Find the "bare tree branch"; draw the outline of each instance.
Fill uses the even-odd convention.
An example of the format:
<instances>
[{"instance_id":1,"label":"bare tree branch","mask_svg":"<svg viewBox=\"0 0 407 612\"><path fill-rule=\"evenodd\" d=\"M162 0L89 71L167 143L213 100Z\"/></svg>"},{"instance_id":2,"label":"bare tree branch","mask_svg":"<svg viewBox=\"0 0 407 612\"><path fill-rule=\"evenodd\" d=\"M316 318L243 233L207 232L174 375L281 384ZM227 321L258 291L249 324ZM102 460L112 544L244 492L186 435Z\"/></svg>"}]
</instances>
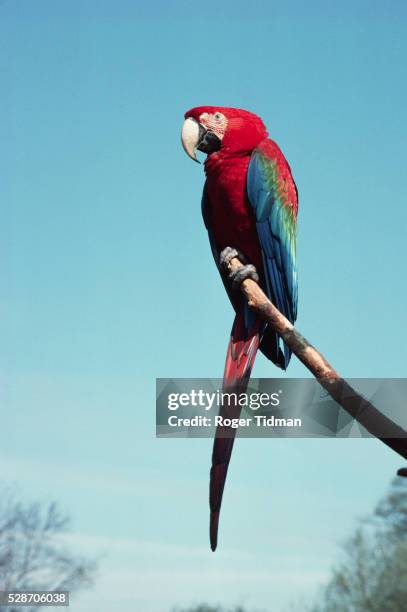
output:
<instances>
[{"instance_id":1,"label":"bare tree branch","mask_svg":"<svg viewBox=\"0 0 407 612\"><path fill-rule=\"evenodd\" d=\"M249 306L281 336L292 351L298 358L311 372L336 402L340 405L370 433L379 439L407 460L407 432L383 414L348 384L327 361L322 354L307 341L294 327L288 320L270 301L257 283L249 278L241 283L240 287L248 302ZM235 272L244 265L235 256L224 266L229 273Z\"/></svg>"},{"instance_id":2,"label":"bare tree branch","mask_svg":"<svg viewBox=\"0 0 407 612\"><path fill-rule=\"evenodd\" d=\"M37 503L23 504L4 494L0 498L0 590L32 589L39 590L67 590L72 591L89 586L92 582L96 568L95 562L77 555L66 547L67 538L65 533L69 522L69 517L60 512L56 504L42 505ZM14 612L10 608L0 605L0 611ZM31 606L18 609L31 612Z\"/></svg>"}]
</instances>

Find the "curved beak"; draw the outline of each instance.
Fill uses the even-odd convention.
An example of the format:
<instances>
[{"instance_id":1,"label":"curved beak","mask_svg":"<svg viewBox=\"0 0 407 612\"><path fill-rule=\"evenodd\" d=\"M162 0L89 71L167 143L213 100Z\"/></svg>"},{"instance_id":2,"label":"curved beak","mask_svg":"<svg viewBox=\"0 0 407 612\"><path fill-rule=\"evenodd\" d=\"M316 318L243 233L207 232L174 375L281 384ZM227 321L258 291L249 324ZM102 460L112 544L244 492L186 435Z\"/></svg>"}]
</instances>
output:
<instances>
[{"instance_id":1,"label":"curved beak","mask_svg":"<svg viewBox=\"0 0 407 612\"><path fill-rule=\"evenodd\" d=\"M190 117L185 120L182 128L181 137L182 146L189 157L198 163L200 163L196 155L196 151L198 147L203 135L206 131L205 128L194 119Z\"/></svg>"}]
</instances>

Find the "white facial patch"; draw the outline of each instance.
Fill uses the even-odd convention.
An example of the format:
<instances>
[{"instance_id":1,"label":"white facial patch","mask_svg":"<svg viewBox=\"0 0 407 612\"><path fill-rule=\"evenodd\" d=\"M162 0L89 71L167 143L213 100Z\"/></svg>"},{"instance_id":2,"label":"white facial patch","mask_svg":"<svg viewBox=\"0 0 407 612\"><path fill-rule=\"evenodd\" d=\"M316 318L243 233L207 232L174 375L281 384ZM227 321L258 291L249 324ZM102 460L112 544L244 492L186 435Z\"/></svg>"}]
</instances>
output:
<instances>
[{"instance_id":1,"label":"white facial patch","mask_svg":"<svg viewBox=\"0 0 407 612\"><path fill-rule=\"evenodd\" d=\"M212 114L206 113L202 113L199 118L199 121L206 129L211 131L221 140L223 139L227 126L228 122L227 118L220 112L216 112Z\"/></svg>"}]
</instances>

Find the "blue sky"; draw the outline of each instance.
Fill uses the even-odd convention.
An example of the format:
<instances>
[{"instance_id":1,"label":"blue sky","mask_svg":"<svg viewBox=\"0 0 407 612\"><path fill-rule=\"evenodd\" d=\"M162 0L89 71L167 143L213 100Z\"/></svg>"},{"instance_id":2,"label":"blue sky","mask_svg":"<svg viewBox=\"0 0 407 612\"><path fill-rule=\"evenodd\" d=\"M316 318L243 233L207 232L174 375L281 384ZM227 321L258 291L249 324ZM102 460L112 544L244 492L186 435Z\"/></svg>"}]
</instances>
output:
<instances>
[{"instance_id":1,"label":"blue sky","mask_svg":"<svg viewBox=\"0 0 407 612\"><path fill-rule=\"evenodd\" d=\"M95 589L74 598L72 612L133 610L165 612L173 605L203 600L282 611L292 599L311 596L335 561L337 543L348 533L357 517L368 512L403 462L380 443L370 440L240 440L236 445L224 500L220 547L215 555L209 551L207 493L211 440L156 440L154 436L155 377L220 377L233 315L213 263L200 214L203 169L186 158L179 137L184 111L195 105L214 104L243 107L259 113L290 161L300 194L298 249L300 284L298 327L345 377L406 377L405 274L406 193L406 6L404 2L286 2L186 2L38 1L4 0L0 3L2 97L0 105L2 131L0 200L2 209L0 310L1 314L2 480L15 483L28 498L56 499L72 514L76 548L103 557ZM261 355L253 372L258 377L278 374ZM309 375L294 358L288 376Z\"/></svg>"}]
</instances>

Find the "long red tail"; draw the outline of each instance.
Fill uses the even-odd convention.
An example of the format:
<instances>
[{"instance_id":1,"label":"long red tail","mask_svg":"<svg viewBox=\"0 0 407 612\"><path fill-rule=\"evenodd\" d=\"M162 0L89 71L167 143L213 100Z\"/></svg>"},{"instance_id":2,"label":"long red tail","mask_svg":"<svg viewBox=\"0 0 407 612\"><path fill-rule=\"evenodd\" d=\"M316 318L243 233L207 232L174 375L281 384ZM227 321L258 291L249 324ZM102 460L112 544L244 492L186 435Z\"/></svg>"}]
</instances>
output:
<instances>
[{"instance_id":1,"label":"long red tail","mask_svg":"<svg viewBox=\"0 0 407 612\"><path fill-rule=\"evenodd\" d=\"M254 319L248 330L245 324L243 308L236 315L233 325L227 352L223 382L223 391L231 394L245 393L260 341L262 323ZM218 529L219 517L224 487L236 433L236 429L218 425L214 442L210 475L210 536L211 550L215 550L217 546ZM233 401L223 401L219 413L223 418L239 418L241 411L240 403Z\"/></svg>"}]
</instances>

